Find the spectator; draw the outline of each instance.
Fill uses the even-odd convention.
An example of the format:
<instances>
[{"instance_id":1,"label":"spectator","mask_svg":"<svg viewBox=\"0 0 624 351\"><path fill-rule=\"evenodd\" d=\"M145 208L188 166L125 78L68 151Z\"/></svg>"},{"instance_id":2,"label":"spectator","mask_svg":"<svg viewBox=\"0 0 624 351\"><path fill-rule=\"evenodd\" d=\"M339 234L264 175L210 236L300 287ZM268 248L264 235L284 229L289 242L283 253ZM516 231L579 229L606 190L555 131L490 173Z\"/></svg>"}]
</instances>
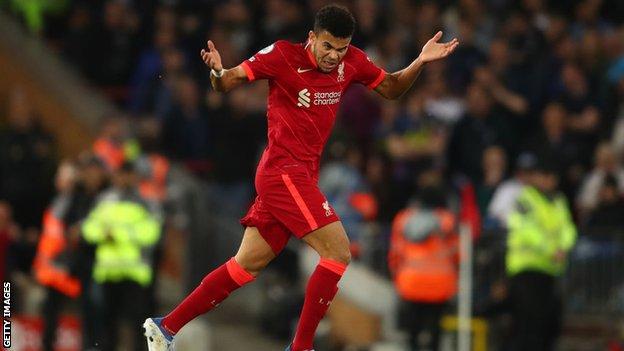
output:
<instances>
[{"instance_id":1,"label":"spectator","mask_svg":"<svg viewBox=\"0 0 624 351\"><path fill-rule=\"evenodd\" d=\"M611 27L610 23L606 20L602 18L600 12L603 1L584 0L576 3L573 10L574 12L575 21L572 25L571 31L578 40L586 31L595 28L601 31L606 30Z\"/></svg>"},{"instance_id":2,"label":"spectator","mask_svg":"<svg viewBox=\"0 0 624 351\"><path fill-rule=\"evenodd\" d=\"M540 88L534 85L536 72L532 69L542 60L547 48L542 32L549 24L550 19L545 12L546 8L544 1L539 0L537 1L523 1L519 7L524 7L521 9L513 9L505 20L501 27L501 31L504 35L509 47L509 56L511 65L517 74L525 74L527 77L515 77L523 80L521 82L516 80L516 83L522 83L515 86L518 89L522 89L520 93L528 99L536 92L530 91L534 88Z\"/></svg>"},{"instance_id":3,"label":"spectator","mask_svg":"<svg viewBox=\"0 0 624 351\"><path fill-rule=\"evenodd\" d=\"M92 47L98 44L91 41L91 37L94 33L94 17L87 4L76 4L71 11L67 22L67 33L64 39L63 52L68 61L72 63L82 74L88 74L93 68L93 62L97 59L94 54Z\"/></svg>"},{"instance_id":4,"label":"spectator","mask_svg":"<svg viewBox=\"0 0 624 351\"><path fill-rule=\"evenodd\" d=\"M506 268L510 281L510 301L513 332L511 350L553 350L561 329L561 299L557 289L557 278L561 276L566 265L567 257L576 240L576 230L566 201L563 195L557 191L558 185L558 177L556 169L552 167L552 163L542 160L531 178L530 184L520 194L516 208L509 217L508 226L509 232L507 242Z\"/></svg>"},{"instance_id":5,"label":"spectator","mask_svg":"<svg viewBox=\"0 0 624 351\"><path fill-rule=\"evenodd\" d=\"M566 109L572 113L570 117L570 126L574 131L590 133L595 131L600 121L600 116L597 108L597 97L596 97L586 73L578 65L568 62L562 66L560 74L560 84L558 93L555 97L562 102Z\"/></svg>"},{"instance_id":6,"label":"spectator","mask_svg":"<svg viewBox=\"0 0 624 351\"><path fill-rule=\"evenodd\" d=\"M404 67L406 58L405 54L402 47L402 39L398 32L398 28L393 28L388 31L381 34L379 38L367 50L367 52L371 58L378 64L385 67L390 71L400 69L400 67Z\"/></svg>"},{"instance_id":7,"label":"spectator","mask_svg":"<svg viewBox=\"0 0 624 351\"><path fill-rule=\"evenodd\" d=\"M494 194L507 175L507 157L504 149L498 146L490 146L484 150L482 165L484 176L482 182L477 185L476 190L477 200L481 217L486 217L487 211ZM487 221L485 221L484 226L488 225Z\"/></svg>"},{"instance_id":8,"label":"spectator","mask_svg":"<svg viewBox=\"0 0 624 351\"><path fill-rule=\"evenodd\" d=\"M8 125L0 131L0 198L4 199L10 203L15 220L20 227L31 232L38 232L43 212L53 193L52 181L55 169L55 151L52 137L40 126L28 98L23 90L16 88L11 92L9 103ZM30 267L30 262L25 262L27 272ZM34 255L34 245L31 249Z\"/></svg>"},{"instance_id":9,"label":"spectator","mask_svg":"<svg viewBox=\"0 0 624 351\"><path fill-rule=\"evenodd\" d=\"M617 188L620 194L624 194L624 169L618 160L612 146L609 142L603 142L596 148L594 162L594 167L592 171L586 175L578 195L577 204L583 218L597 207L601 190L607 176L612 175L616 181Z\"/></svg>"},{"instance_id":10,"label":"spectator","mask_svg":"<svg viewBox=\"0 0 624 351\"><path fill-rule=\"evenodd\" d=\"M527 88L531 85L522 81L529 78L527 73L519 70L511 66L511 56L507 41L500 39L492 42L489 53L489 61L487 66L477 67L474 72L474 79L491 95L495 102L501 106L505 111L515 116L522 116L527 113L529 106L528 100L522 95L514 90L519 90L521 86Z\"/></svg>"},{"instance_id":11,"label":"spectator","mask_svg":"<svg viewBox=\"0 0 624 351\"><path fill-rule=\"evenodd\" d=\"M354 15L356 19L358 35L353 40L353 44L358 47L365 48L372 42L379 31L385 31L388 25L386 17L383 16L383 9L379 2L372 0L359 0L355 2L354 11Z\"/></svg>"},{"instance_id":12,"label":"spectator","mask_svg":"<svg viewBox=\"0 0 624 351\"><path fill-rule=\"evenodd\" d=\"M192 161L198 161L206 158L210 151L210 143L211 139L207 113L205 108L200 99L201 95L196 82L189 76L182 76L176 81L174 95L175 99L175 103L172 110L168 113L164 122L163 135L165 151L172 158L186 161L188 166L193 167ZM194 170L200 173L206 170L201 168Z\"/></svg>"},{"instance_id":13,"label":"spectator","mask_svg":"<svg viewBox=\"0 0 624 351\"><path fill-rule=\"evenodd\" d=\"M490 220L496 221L492 224L496 227L506 227L508 217L513 210L519 196L531 177L531 173L536 165L537 161L535 155L528 153L523 153L516 159L515 171L514 176L500 184L494 193L488 207L487 214Z\"/></svg>"},{"instance_id":14,"label":"spectator","mask_svg":"<svg viewBox=\"0 0 624 351\"><path fill-rule=\"evenodd\" d=\"M561 69L560 84L560 90L555 97L561 102L569 113L566 120L570 133L573 142L578 145L577 157L583 166L589 166L593 149L598 140L600 130L601 118L601 114L598 108L598 98L595 89L591 84L586 74L578 65L571 63L565 63Z\"/></svg>"},{"instance_id":15,"label":"spectator","mask_svg":"<svg viewBox=\"0 0 624 351\"><path fill-rule=\"evenodd\" d=\"M229 100L224 100L221 95L213 92L208 94L209 110L211 122L214 126L215 134L214 146L212 155L214 160L214 171L212 175L213 179L223 186L225 191L232 191L237 188L236 194L242 194L236 198L237 208L237 213L244 209L240 208L247 206L253 195L251 184L254 171L253 167L257 161L266 136L266 130L265 113L257 110L251 105L249 96L253 91L245 89L232 91L229 96ZM241 162L231 162L232 158Z\"/></svg>"},{"instance_id":16,"label":"spectator","mask_svg":"<svg viewBox=\"0 0 624 351\"><path fill-rule=\"evenodd\" d=\"M474 45L482 52L487 52L492 39L495 35L497 29L496 24L496 19L492 12L487 10L487 3L474 0L462 0L455 6L449 6L444 16L446 22L446 26L454 33L459 33L459 23L464 21L472 27Z\"/></svg>"},{"instance_id":17,"label":"spectator","mask_svg":"<svg viewBox=\"0 0 624 351\"><path fill-rule=\"evenodd\" d=\"M385 141L388 153L395 160L395 180L402 182L411 182L424 167L432 162L439 164L442 158L447 137L446 129L442 123L424 114L424 96L423 91L417 90L410 95L405 107L394 121L390 134Z\"/></svg>"},{"instance_id":18,"label":"spectator","mask_svg":"<svg viewBox=\"0 0 624 351\"><path fill-rule=\"evenodd\" d=\"M619 187L618 181L615 176L608 174L604 178L599 191L597 206L589 213L585 231L583 232L594 237L611 239L614 236L622 237L622 228L624 228L624 197Z\"/></svg>"},{"instance_id":19,"label":"spectator","mask_svg":"<svg viewBox=\"0 0 624 351\"><path fill-rule=\"evenodd\" d=\"M139 19L131 8L126 2L118 0L108 0L103 4L101 25L97 26L92 39L98 44L93 46L94 50L93 56L96 60L91 62L90 77L101 86L114 89L128 82L137 58ZM120 90L109 90L107 95L117 102L122 102L127 98L125 88Z\"/></svg>"},{"instance_id":20,"label":"spectator","mask_svg":"<svg viewBox=\"0 0 624 351\"><path fill-rule=\"evenodd\" d=\"M298 1L290 0L271 0L266 2L266 12L273 15L265 17L262 26L265 32L267 42L272 42L278 39L284 39L297 42L304 40L300 36L310 28L308 18L305 17L302 6Z\"/></svg>"},{"instance_id":21,"label":"spectator","mask_svg":"<svg viewBox=\"0 0 624 351\"><path fill-rule=\"evenodd\" d=\"M445 73L442 69L434 73L428 72L425 95L424 110L426 114L431 116L436 120L441 122L446 125L451 126L456 123L465 112L465 105L463 99L451 94L450 89L445 79Z\"/></svg>"},{"instance_id":22,"label":"spectator","mask_svg":"<svg viewBox=\"0 0 624 351\"><path fill-rule=\"evenodd\" d=\"M589 77L594 77L600 74L604 64L603 59L605 56L602 49L601 37L599 31L594 28L586 31L585 32L580 40L579 51L580 64L584 71L587 72Z\"/></svg>"},{"instance_id":23,"label":"spectator","mask_svg":"<svg viewBox=\"0 0 624 351\"><path fill-rule=\"evenodd\" d=\"M226 28L227 35L233 39L232 44L232 48L234 52L244 55L257 38L254 36L258 35L251 27L254 23L252 20L253 15L251 8L244 1L236 0L223 3L220 8L221 15L215 17L217 22L213 27ZM270 13L279 13L283 15L282 19L295 22L300 13L298 6L292 2L288 2L287 6L274 12L270 11L277 9L270 6L281 6L280 1L274 1L266 5ZM290 25L276 19L277 26L283 25L287 27Z\"/></svg>"},{"instance_id":24,"label":"spectator","mask_svg":"<svg viewBox=\"0 0 624 351\"><path fill-rule=\"evenodd\" d=\"M173 27L165 27L163 28L157 28L154 34L153 46L141 53L138 63L131 82L131 96L130 107L133 112L138 113L153 112L154 108L159 102L155 97L148 94L158 91L157 87L162 84L163 76L165 80L169 79L169 74L174 74L181 68L183 61L182 54L174 48L176 34ZM179 56L170 57L175 54L179 54Z\"/></svg>"},{"instance_id":25,"label":"spectator","mask_svg":"<svg viewBox=\"0 0 624 351\"><path fill-rule=\"evenodd\" d=\"M473 84L468 88L467 97L467 112L453 129L447 151L449 169L452 174L458 173L466 175L473 183L479 183L482 179L481 163L483 152L488 146L496 144L508 149L507 145L510 141L510 126L503 118L492 111L492 99L488 92L479 84Z\"/></svg>"},{"instance_id":26,"label":"spectator","mask_svg":"<svg viewBox=\"0 0 624 351\"><path fill-rule=\"evenodd\" d=\"M523 149L539 157L546 157L556 160L557 170L561 177L561 187L565 194L569 197L574 193L578 182L578 175L582 170L582 166L581 162L578 158L578 146L566 128L567 112L562 104L555 102L550 102L544 109L542 115L542 130L525 140Z\"/></svg>"},{"instance_id":27,"label":"spectator","mask_svg":"<svg viewBox=\"0 0 624 351\"><path fill-rule=\"evenodd\" d=\"M101 309L103 315L100 345L104 351L115 350L119 345L119 323L125 316L133 326L138 326L148 311L150 298L147 291L154 277L152 249L159 239L161 228L153 207L142 199L138 191L138 178L132 164L124 163L114 174L113 187L102 195L82 225L83 236L86 241L96 246L96 257L93 272L93 279L102 287L103 299ZM142 330L135 327L131 340L135 350L144 350Z\"/></svg>"},{"instance_id":28,"label":"spectator","mask_svg":"<svg viewBox=\"0 0 624 351\"><path fill-rule=\"evenodd\" d=\"M486 58L482 51L478 48L475 39L475 25L465 19L459 19L457 26L455 30L458 34L450 36L461 38L463 44L458 47L453 55L449 57L448 62L449 67L447 77L450 87L455 94L464 93L471 82L474 69L484 64L486 60ZM447 28L450 28L447 23Z\"/></svg>"}]
</instances>

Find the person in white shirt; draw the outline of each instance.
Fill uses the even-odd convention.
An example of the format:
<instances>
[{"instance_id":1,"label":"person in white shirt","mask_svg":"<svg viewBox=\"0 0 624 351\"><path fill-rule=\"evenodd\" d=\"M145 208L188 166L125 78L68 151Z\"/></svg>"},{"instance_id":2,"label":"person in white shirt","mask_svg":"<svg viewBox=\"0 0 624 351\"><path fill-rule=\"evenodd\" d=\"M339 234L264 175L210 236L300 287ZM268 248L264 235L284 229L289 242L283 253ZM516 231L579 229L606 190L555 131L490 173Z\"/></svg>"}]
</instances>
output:
<instances>
[{"instance_id":1,"label":"person in white shirt","mask_svg":"<svg viewBox=\"0 0 624 351\"><path fill-rule=\"evenodd\" d=\"M516 168L514 176L500 184L493 196L487 211L487 215L498 222L502 227L506 227L507 217L513 210L518 197L525 185L529 176L534 169L537 163L537 157L531 153L521 153L516 160Z\"/></svg>"}]
</instances>

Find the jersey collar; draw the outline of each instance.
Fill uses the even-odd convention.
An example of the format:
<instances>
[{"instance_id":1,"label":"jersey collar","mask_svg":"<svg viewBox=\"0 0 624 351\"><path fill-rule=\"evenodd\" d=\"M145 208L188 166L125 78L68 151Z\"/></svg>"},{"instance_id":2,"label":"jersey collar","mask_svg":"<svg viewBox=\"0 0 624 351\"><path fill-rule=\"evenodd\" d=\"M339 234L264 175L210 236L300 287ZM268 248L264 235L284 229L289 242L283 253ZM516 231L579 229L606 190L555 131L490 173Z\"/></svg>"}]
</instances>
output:
<instances>
[{"instance_id":1,"label":"jersey collar","mask_svg":"<svg viewBox=\"0 0 624 351\"><path fill-rule=\"evenodd\" d=\"M314 56L311 50L311 44L309 40L305 43L304 50L306 51L308 58L310 62L314 68L318 68L318 65Z\"/></svg>"}]
</instances>

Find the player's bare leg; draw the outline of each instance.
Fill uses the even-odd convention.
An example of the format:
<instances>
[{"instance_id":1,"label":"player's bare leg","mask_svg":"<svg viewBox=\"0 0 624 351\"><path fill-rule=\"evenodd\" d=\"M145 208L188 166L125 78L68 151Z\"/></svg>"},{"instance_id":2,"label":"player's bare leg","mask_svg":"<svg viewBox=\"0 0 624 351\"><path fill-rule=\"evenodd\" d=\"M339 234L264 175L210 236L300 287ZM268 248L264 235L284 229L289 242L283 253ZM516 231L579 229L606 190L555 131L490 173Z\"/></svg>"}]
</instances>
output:
<instances>
[{"instance_id":1,"label":"player's bare leg","mask_svg":"<svg viewBox=\"0 0 624 351\"><path fill-rule=\"evenodd\" d=\"M297 351L312 350L314 335L320 321L325 314L338 290L337 285L351 259L349 247L349 241L341 222L333 222L307 235L302 239L320 255L320 262L310 277L306 290L306 295L293 343L287 350Z\"/></svg>"},{"instance_id":2,"label":"player's bare leg","mask_svg":"<svg viewBox=\"0 0 624 351\"><path fill-rule=\"evenodd\" d=\"M256 227L248 227L245 231L244 236L238 251L234 258L247 272L251 273L254 277L258 275L276 256L271 248L261 235Z\"/></svg>"},{"instance_id":3,"label":"player's bare leg","mask_svg":"<svg viewBox=\"0 0 624 351\"><path fill-rule=\"evenodd\" d=\"M256 227L247 227L237 254L227 262L207 275L198 287L179 304L173 311L163 318L148 318L144 324L149 351L166 351L173 350L173 337L183 326L198 316L211 310L222 302L231 292L252 281L268 264L275 256L271 248L262 237Z\"/></svg>"}]
</instances>

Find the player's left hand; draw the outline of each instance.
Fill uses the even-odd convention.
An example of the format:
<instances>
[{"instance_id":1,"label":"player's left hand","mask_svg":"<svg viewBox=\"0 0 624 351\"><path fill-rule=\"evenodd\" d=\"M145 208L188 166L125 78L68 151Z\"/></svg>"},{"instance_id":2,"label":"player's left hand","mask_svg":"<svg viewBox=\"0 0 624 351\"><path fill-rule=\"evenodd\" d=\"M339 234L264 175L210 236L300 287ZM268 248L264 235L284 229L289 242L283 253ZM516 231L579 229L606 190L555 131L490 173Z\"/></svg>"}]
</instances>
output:
<instances>
[{"instance_id":1,"label":"player's left hand","mask_svg":"<svg viewBox=\"0 0 624 351\"><path fill-rule=\"evenodd\" d=\"M438 43L443 34L442 31L438 31L424 46L419 57L423 63L429 62L441 59L446 57L452 53L456 48L459 44L458 38L455 38L449 42L445 43Z\"/></svg>"}]
</instances>

